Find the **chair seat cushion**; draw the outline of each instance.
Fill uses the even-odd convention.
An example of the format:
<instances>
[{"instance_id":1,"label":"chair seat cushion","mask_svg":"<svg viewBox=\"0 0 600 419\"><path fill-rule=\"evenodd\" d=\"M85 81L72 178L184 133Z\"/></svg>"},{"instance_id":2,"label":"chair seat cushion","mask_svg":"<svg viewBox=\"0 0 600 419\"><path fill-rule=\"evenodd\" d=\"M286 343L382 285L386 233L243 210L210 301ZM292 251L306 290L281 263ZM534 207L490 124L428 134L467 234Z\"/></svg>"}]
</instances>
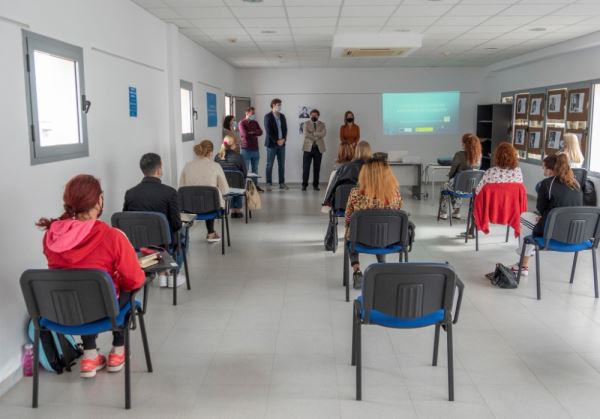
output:
<instances>
[{"instance_id":1,"label":"chair seat cushion","mask_svg":"<svg viewBox=\"0 0 600 419\"><path fill-rule=\"evenodd\" d=\"M412 319L405 319L389 315L376 310L371 310L369 324L375 324L387 327L396 328L419 328L434 325L443 321L445 317L445 309L440 309L421 317ZM362 296L359 296L356 300L359 302L361 310L361 319L364 319L364 312Z\"/></svg>"},{"instance_id":2,"label":"chair seat cushion","mask_svg":"<svg viewBox=\"0 0 600 419\"><path fill-rule=\"evenodd\" d=\"M333 212L336 217L345 217L345 210L337 210Z\"/></svg>"},{"instance_id":3,"label":"chair seat cushion","mask_svg":"<svg viewBox=\"0 0 600 419\"><path fill-rule=\"evenodd\" d=\"M44 318L40 318L40 326L57 333L72 335L92 335L112 330L112 324L109 316L96 321L79 325L71 326L56 323ZM116 320L117 326L121 327L124 325L126 316L130 311L130 303L128 302L121 308ZM139 301L135 301L136 307L141 307L141 303Z\"/></svg>"},{"instance_id":4,"label":"chair seat cushion","mask_svg":"<svg viewBox=\"0 0 600 419\"><path fill-rule=\"evenodd\" d=\"M195 219L198 220L209 220L218 218L222 215L222 211L214 211L212 212L200 214L197 214Z\"/></svg>"},{"instance_id":5,"label":"chair seat cushion","mask_svg":"<svg viewBox=\"0 0 600 419\"><path fill-rule=\"evenodd\" d=\"M466 193L457 191L447 190L442 190L442 195L446 195L458 198L472 198L474 194L470 193Z\"/></svg>"},{"instance_id":6,"label":"chair seat cushion","mask_svg":"<svg viewBox=\"0 0 600 419\"><path fill-rule=\"evenodd\" d=\"M588 250L593 247L593 240L588 240L581 243L570 244L554 240L550 240L547 246L544 248L544 237L535 237L531 236L536 243L541 249L545 250L563 252L575 252L579 251Z\"/></svg>"},{"instance_id":7,"label":"chair seat cushion","mask_svg":"<svg viewBox=\"0 0 600 419\"><path fill-rule=\"evenodd\" d=\"M353 250L358 253L367 254L379 255L384 254L388 254L401 252L403 249L401 245L397 244L391 245L384 248L376 248L363 245L356 243L354 246ZM352 247L349 243L350 249L352 249Z\"/></svg>"}]
</instances>

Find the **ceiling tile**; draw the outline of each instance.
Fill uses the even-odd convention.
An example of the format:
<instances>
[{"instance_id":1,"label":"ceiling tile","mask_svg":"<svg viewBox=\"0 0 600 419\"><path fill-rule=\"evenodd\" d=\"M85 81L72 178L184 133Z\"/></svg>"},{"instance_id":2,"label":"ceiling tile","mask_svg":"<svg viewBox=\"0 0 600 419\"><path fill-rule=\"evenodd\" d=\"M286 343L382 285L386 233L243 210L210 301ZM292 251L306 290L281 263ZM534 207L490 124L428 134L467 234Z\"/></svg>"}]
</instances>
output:
<instances>
[{"instance_id":1,"label":"ceiling tile","mask_svg":"<svg viewBox=\"0 0 600 419\"><path fill-rule=\"evenodd\" d=\"M290 18L289 22L292 28L295 27L312 27L331 26L335 26L338 18L330 17L313 17L311 18Z\"/></svg>"},{"instance_id":2,"label":"ceiling tile","mask_svg":"<svg viewBox=\"0 0 600 419\"><path fill-rule=\"evenodd\" d=\"M161 19L166 19L181 18L173 9L169 8L152 8L148 9L151 13Z\"/></svg>"},{"instance_id":3,"label":"ceiling tile","mask_svg":"<svg viewBox=\"0 0 600 419\"><path fill-rule=\"evenodd\" d=\"M379 25L377 26L359 26L354 25L350 26L342 26L338 27L336 33L369 33L378 32L380 27Z\"/></svg>"},{"instance_id":4,"label":"ceiling tile","mask_svg":"<svg viewBox=\"0 0 600 419\"><path fill-rule=\"evenodd\" d=\"M448 11L447 16L489 16L494 15L499 12L508 7L508 5L486 4L481 4L482 2L478 5L464 5L460 4Z\"/></svg>"},{"instance_id":5,"label":"ceiling tile","mask_svg":"<svg viewBox=\"0 0 600 419\"><path fill-rule=\"evenodd\" d=\"M205 7L224 6L223 0L163 0L164 3L171 7Z\"/></svg>"},{"instance_id":6,"label":"ceiling tile","mask_svg":"<svg viewBox=\"0 0 600 419\"><path fill-rule=\"evenodd\" d=\"M376 6L371 5L364 7L343 7L341 15L343 17L367 17L376 16L389 17L395 10L397 6Z\"/></svg>"},{"instance_id":7,"label":"ceiling tile","mask_svg":"<svg viewBox=\"0 0 600 419\"><path fill-rule=\"evenodd\" d=\"M449 5L426 5L424 4L418 5L401 5L397 10L394 15L394 17L411 16L441 16L448 11L452 7Z\"/></svg>"},{"instance_id":8,"label":"ceiling tile","mask_svg":"<svg viewBox=\"0 0 600 419\"><path fill-rule=\"evenodd\" d=\"M227 19L191 19L190 22L195 26L201 29L206 28L213 28L215 29L231 27L237 27L238 25L237 20L233 18L229 18Z\"/></svg>"},{"instance_id":9,"label":"ceiling tile","mask_svg":"<svg viewBox=\"0 0 600 419\"><path fill-rule=\"evenodd\" d=\"M288 17L293 18L302 18L325 17L337 17L339 14L339 7L332 6L330 7L322 6L324 7L286 7L287 11Z\"/></svg>"},{"instance_id":10,"label":"ceiling tile","mask_svg":"<svg viewBox=\"0 0 600 419\"><path fill-rule=\"evenodd\" d=\"M564 6L560 4L535 4L525 5L517 4L519 5L514 5L499 14L505 16L542 16L561 9Z\"/></svg>"},{"instance_id":11,"label":"ceiling tile","mask_svg":"<svg viewBox=\"0 0 600 419\"><path fill-rule=\"evenodd\" d=\"M341 17L339 20L339 26L373 26L382 25L386 22L387 18L383 17L362 17L364 18L356 17Z\"/></svg>"},{"instance_id":12,"label":"ceiling tile","mask_svg":"<svg viewBox=\"0 0 600 419\"><path fill-rule=\"evenodd\" d=\"M239 18L239 20L244 27L249 28L257 28L266 29L287 27L289 26L286 19L278 18Z\"/></svg>"},{"instance_id":13,"label":"ceiling tile","mask_svg":"<svg viewBox=\"0 0 600 419\"><path fill-rule=\"evenodd\" d=\"M285 12L283 7L270 7L267 6L263 7L231 7L232 12L240 19L247 18L280 18L285 19Z\"/></svg>"},{"instance_id":14,"label":"ceiling tile","mask_svg":"<svg viewBox=\"0 0 600 419\"><path fill-rule=\"evenodd\" d=\"M435 22L435 26L439 25L446 26L463 26L461 27L469 26L473 26L478 25L490 17L484 16L444 16Z\"/></svg>"},{"instance_id":15,"label":"ceiling tile","mask_svg":"<svg viewBox=\"0 0 600 419\"><path fill-rule=\"evenodd\" d=\"M180 8L175 9L180 16L184 18L191 19L214 18L232 18L232 15L227 7L184 7Z\"/></svg>"},{"instance_id":16,"label":"ceiling tile","mask_svg":"<svg viewBox=\"0 0 600 419\"><path fill-rule=\"evenodd\" d=\"M536 19L536 16L494 16L485 22L486 25L494 26L501 25L521 25L532 21Z\"/></svg>"},{"instance_id":17,"label":"ceiling tile","mask_svg":"<svg viewBox=\"0 0 600 419\"><path fill-rule=\"evenodd\" d=\"M402 25L406 24L417 25L429 25L436 21L439 18L436 16L415 16L407 17L399 16L394 16L389 19L387 23L389 25Z\"/></svg>"},{"instance_id":18,"label":"ceiling tile","mask_svg":"<svg viewBox=\"0 0 600 419\"><path fill-rule=\"evenodd\" d=\"M283 6L283 0L264 0L260 3L251 3L241 0L222 0L226 5L234 7L239 7L256 8L276 6ZM199 0L201 2L205 0Z\"/></svg>"},{"instance_id":19,"label":"ceiling tile","mask_svg":"<svg viewBox=\"0 0 600 419\"><path fill-rule=\"evenodd\" d=\"M163 2L164 1L159 0L133 0L133 2L146 9L153 8L163 8L168 6Z\"/></svg>"}]
</instances>

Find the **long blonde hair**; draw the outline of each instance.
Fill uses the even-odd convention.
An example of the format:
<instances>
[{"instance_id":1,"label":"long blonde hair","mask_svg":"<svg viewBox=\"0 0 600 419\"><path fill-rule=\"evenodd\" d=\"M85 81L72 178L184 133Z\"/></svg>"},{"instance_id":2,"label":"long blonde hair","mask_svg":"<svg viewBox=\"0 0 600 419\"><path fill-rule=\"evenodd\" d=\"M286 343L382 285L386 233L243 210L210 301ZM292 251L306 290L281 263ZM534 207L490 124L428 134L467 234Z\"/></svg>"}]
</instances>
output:
<instances>
[{"instance_id":1,"label":"long blonde hair","mask_svg":"<svg viewBox=\"0 0 600 419\"><path fill-rule=\"evenodd\" d=\"M371 147L369 142L363 140L357 143L354 158L356 160L366 160L370 158L371 158L372 154Z\"/></svg>"},{"instance_id":2,"label":"long blonde hair","mask_svg":"<svg viewBox=\"0 0 600 419\"><path fill-rule=\"evenodd\" d=\"M359 175L358 186L361 193L371 199L379 201L379 203L384 205L389 204L399 195L399 184L390 167L387 162L379 159L371 159L363 164Z\"/></svg>"},{"instance_id":3,"label":"long blonde hair","mask_svg":"<svg viewBox=\"0 0 600 419\"><path fill-rule=\"evenodd\" d=\"M235 152L235 147L236 141L235 137L230 135L226 135L223 140L219 153L219 159L224 160L226 155L227 150L234 150Z\"/></svg>"},{"instance_id":4,"label":"long blonde hair","mask_svg":"<svg viewBox=\"0 0 600 419\"><path fill-rule=\"evenodd\" d=\"M571 133L564 134L564 149L563 151L566 155L570 163L574 163L581 164L584 160L584 156L581 150L578 138L575 134Z\"/></svg>"}]
</instances>

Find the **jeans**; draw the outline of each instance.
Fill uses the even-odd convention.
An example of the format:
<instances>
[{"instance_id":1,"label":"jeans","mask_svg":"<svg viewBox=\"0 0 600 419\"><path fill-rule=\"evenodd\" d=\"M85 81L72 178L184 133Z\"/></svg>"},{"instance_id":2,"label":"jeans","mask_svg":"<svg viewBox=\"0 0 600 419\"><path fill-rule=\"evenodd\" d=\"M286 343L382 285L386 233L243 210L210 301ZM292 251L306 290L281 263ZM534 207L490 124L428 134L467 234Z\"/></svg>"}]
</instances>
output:
<instances>
[{"instance_id":1,"label":"jeans","mask_svg":"<svg viewBox=\"0 0 600 419\"><path fill-rule=\"evenodd\" d=\"M231 204L230 205L231 208L235 209L239 209L243 207L243 198L240 194L240 196L232 196L230 200Z\"/></svg>"},{"instance_id":2,"label":"jeans","mask_svg":"<svg viewBox=\"0 0 600 419\"><path fill-rule=\"evenodd\" d=\"M285 183L285 146L268 147L267 149L266 183L272 186L272 174L273 166L275 158L277 158L278 170L278 176L279 184L281 185Z\"/></svg>"},{"instance_id":3,"label":"jeans","mask_svg":"<svg viewBox=\"0 0 600 419\"><path fill-rule=\"evenodd\" d=\"M242 149L241 154L245 161L247 170L258 175L260 156L260 152L257 150L252 150ZM256 186L258 183L257 178L252 178Z\"/></svg>"},{"instance_id":4,"label":"jeans","mask_svg":"<svg viewBox=\"0 0 600 419\"><path fill-rule=\"evenodd\" d=\"M97 349L96 341L98 334L94 335L82 335L81 337L83 345L84 350L88 350ZM113 340L112 345L116 347L124 345L124 333L120 331L113 331ZM129 302L131 293L130 292L122 291L119 297L119 308L122 308Z\"/></svg>"},{"instance_id":5,"label":"jeans","mask_svg":"<svg viewBox=\"0 0 600 419\"><path fill-rule=\"evenodd\" d=\"M321 166L322 154L319 150L317 145L313 144L311 151L309 152L304 151L303 156L303 167L302 186L307 188L310 172L311 161L313 164L313 185L315 188L319 186L320 168Z\"/></svg>"}]
</instances>

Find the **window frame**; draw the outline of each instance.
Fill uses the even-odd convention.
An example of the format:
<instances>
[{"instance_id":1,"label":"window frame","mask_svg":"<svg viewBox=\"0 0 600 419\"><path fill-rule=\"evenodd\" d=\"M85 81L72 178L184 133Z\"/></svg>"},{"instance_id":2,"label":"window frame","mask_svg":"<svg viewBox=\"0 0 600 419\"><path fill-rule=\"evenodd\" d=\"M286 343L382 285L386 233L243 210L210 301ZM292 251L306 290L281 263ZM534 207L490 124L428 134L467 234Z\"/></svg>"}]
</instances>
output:
<instances>
[{"instance_id":1,"label":"window frame","mask_svg":"<svg viewBox=\"0 0 600 419\"><path fill-rule=\"evenodd\" d=\"M190 133L183 133L183 126L181 127L182 135L182 142L187 142L195 140L195 126L194 122L196 113L194 106L193 83L184 80L180 80L180 93L179 97L181 98L181 89L188 90L190 93L190 117L192 132ZM180 109L181 114L183 114L183 109Z\"/></svg>"},{"instance_id":2,"label":"window frame","mask_svg":"<svg viewBox=\"0 0 600 419\"><path fill-rule=\"evenodd\" d=\"M30 146L30 153L31 165L41 164L85 157L89 157L89 143L87 129L87 112L83 109L86 105L83 48L22 29L22 35L24 55L27 114L28 120L28 138ZM39 51L75 62L76 71L75 75L79 131L79 143L48 146L41 146L39 135L38 100L36 86L35 60L33 58L34 51Z\"/></svg>"}]
</instances>

